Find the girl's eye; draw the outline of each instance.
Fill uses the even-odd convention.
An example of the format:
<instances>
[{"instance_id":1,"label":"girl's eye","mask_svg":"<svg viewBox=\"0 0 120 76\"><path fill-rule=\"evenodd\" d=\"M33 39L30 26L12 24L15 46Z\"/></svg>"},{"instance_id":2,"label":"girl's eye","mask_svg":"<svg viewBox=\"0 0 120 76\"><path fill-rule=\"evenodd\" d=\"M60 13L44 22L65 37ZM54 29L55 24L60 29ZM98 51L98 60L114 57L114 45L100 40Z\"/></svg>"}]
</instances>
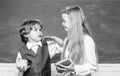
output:
<instances>
[{"instance_id":1,"label":"girl's eye","mask_svg":"<svg viewBox=\"0 0 120 76\"><path fill-rule=\"evenodd\" d=\"M64 19L62 23L65 23Z\"/></svg>"},{"instance_id":2,"label":"girl's eye","mask_svg":"<svg viewBox=\"0 0 120 76\"><path fill-rule=\"evenodd\" d=\"M63 20L63 23L66 23L66 20Z\"/></svg>"}]
</instances>

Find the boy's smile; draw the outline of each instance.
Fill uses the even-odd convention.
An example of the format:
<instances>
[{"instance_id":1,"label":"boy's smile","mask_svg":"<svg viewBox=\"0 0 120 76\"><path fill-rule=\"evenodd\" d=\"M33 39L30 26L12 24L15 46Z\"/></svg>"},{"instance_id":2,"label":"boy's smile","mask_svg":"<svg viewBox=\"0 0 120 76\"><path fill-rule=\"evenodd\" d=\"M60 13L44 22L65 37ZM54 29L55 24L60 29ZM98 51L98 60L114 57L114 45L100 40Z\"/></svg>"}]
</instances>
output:
<instances>
[{"instance_id":1,"label":"boy's smile","mask_svg":"<svg viewBox=\"0 0 120 76\"><path fill-rule=\"evenodd\" d=\"M42 37L42 33L41 28L39 24L35 24L32 28L32 29L28 35L27 35L29 43L30 42L34 42L32 43L40 41Z\"/></svg>"}]
</instances>

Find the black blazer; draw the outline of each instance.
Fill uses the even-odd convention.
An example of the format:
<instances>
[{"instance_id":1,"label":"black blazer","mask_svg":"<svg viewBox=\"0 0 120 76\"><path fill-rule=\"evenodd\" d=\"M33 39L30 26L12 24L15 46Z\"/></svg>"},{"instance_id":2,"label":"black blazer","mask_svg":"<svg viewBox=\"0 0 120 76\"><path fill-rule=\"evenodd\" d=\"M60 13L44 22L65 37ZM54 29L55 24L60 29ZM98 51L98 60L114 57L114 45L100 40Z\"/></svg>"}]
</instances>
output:
<instances>
[{"instance_id":1,"label":"black blazer","mask_svg":"<svg viewBox=\"0 0 120 76\"><path fill-rule=\"evenodd\" d=\"M51 69L50 62L51 64L50 60L50 56L48 50L48 46L46 41L42 41L42 47L37 49L39 50L38 51L36 55L30 48L30 50L26 47L28 46L24 46L19 50L21 54L23 59L27 59L28 61L28 65L31 67L25 72L24 72L23 76L51 76Z\"/></svg>"}]
</instances>

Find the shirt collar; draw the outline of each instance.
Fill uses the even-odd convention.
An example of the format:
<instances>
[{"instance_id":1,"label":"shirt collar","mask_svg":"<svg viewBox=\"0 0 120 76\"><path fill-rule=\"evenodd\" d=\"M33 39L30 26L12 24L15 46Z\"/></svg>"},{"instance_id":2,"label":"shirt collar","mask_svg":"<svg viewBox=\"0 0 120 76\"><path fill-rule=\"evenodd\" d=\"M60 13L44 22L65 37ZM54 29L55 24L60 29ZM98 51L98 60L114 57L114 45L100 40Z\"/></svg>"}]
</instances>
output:
<instances>
[{"instance_id":1,"label":"shirt collar","mask_svg":"<svg viewBox=\"0 0 120 76\"><path fill-rule=\"evenodd\" d=\"M30 49L34 46L36 45L40 45L42 48L42 44L40 40L39 42L35 43L26 42L28 43L26 45L28 49Z\"/></svg>"}]
</instances>

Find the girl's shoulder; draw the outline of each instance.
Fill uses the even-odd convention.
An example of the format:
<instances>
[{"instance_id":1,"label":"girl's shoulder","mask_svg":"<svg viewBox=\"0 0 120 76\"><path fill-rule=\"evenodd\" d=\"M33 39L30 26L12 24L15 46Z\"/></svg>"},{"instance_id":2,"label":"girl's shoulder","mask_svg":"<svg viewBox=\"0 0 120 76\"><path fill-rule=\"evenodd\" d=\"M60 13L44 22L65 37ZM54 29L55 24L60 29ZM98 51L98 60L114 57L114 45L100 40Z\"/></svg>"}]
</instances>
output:
<instances>
[{"instance_id":1,"label":"girl's shoulder","mask_svg":"<svg viewBox=\"0 0 120 76\"><path fill-rule=\"evenodd\" d=\"M64 39L64 43L66 43L68 41L68 37L67 37Z\"/></svg>"},{"instance_id":2,"label":"girl's shoulder","mask_svg":"<svg viewBox=\"0 0 120 76\"><path fill-rule=\"evenodd\" d=\"M90 35L86 34L84 36L84 41L86 42L90 42L94 43L94 41L92 37Z\"/></svg>"},{"instance_id":3,"label":"girl's shoulder","mask_svg":"<svg viewBox=\"0 0 120 76\"><path fill-rule=\"evenodd\" d=\"M63 40L66 41L68 40L68 37L67 37Z\"/></svg>"}]
</instances>

